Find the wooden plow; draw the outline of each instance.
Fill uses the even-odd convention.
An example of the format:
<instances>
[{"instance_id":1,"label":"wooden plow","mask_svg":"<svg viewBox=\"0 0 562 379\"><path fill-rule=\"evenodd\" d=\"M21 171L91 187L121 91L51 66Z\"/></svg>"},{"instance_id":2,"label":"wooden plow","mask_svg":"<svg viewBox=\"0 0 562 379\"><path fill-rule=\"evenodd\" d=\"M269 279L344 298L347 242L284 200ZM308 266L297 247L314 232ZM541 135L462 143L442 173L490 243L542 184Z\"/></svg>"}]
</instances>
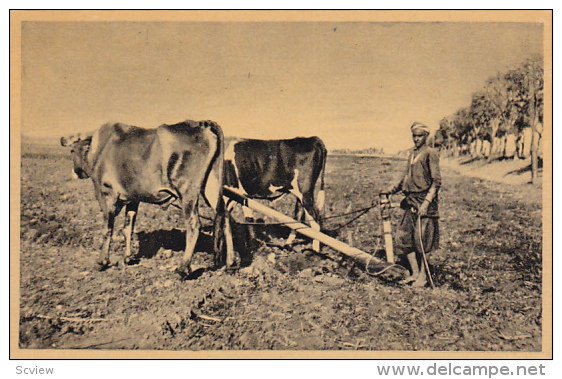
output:
<instances>
[{"instance_id":1,"label":"wooden plow","mask_svg":"<svg viewBox=\"0 0 562 379\"><path fill-rule=\"evenodd\" d=\"M362 266L369 274L377 276L387 272L391 277L395 278L404 276L406 272L405 268L394 263L394 259L390 226L390 222L387 210L383 219L383 229L387 255L387 261L383 260L357 248L351 246L310 227L308 225L298 222L294 219L263 204L246 196L243 192L236 188L224 186L224 194L227 201L231 200L274 219L279 222L298 233L302 235L318 241L342 254ZM385 203L381 196L380 204L382 209L388 210L393 205L389 200Z\"/></svg>"}]
</instances>

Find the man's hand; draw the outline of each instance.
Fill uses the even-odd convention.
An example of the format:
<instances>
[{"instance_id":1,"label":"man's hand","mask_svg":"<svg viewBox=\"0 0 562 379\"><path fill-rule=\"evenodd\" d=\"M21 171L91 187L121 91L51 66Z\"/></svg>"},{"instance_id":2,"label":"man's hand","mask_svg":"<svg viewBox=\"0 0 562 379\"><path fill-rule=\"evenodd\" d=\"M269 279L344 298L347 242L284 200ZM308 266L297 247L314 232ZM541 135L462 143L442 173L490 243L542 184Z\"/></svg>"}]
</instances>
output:
<instances>
[{"instance_id":1,"label":"man's hand","mask_svg":"<svg viewBox=\"0 0 562 379\"><path fill-rule=\"evenodd\" d=\"M420 207L418 211L418 213L420 217L425 216L427 215L428 209L430 203L426 200L424 200Z\"/></svg>"}]
</instances>

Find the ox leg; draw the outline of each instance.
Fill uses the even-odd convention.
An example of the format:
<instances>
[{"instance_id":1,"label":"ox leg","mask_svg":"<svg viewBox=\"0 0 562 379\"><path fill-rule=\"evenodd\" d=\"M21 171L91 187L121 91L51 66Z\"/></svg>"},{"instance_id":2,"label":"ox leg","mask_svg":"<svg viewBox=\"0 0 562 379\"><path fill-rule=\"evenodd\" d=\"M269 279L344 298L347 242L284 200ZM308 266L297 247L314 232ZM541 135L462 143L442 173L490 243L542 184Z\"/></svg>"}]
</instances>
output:
<instances>
[{"instance_id":1,"label":"ox leg","mask_svg":"<svg viewBox=\"0 0 562 379\"><path fill-rule=\"evenodd\" d=\"M110 263L110 252L111 250L113 233L114 229L115 219L120 212L122 208L123 204L118 201L112 203L111 205L106 202L102 203L106 206L104 207L102 206L104 213L104 218L106 225L106 230L103 244L98 259L98 263L101 269L107 268Z\"/></svg>"},{"instance_id":2,"label":"ox leg","mask_svg":"<svg viewBox=\"0 0 562 379\"><path fill-rule=\"evenodd\" d=\"M225 222L224 227L224 233L226 241L226 268L232 268L236 266L236 262L234 248L232 233L230 215L226 214L224 221Z\"/></svg>"},{"instance_id":3,"label":"ox leg","mask_svg":"<svg viewBox=\"0 0 562 379\"><path fill-rule=\"evenodd\" d=\"M192 259L196 244L198 239L200 224L198 212L197 196L195 196L195 200L186 202L184 208L184 212L186 219L186 243L181 270L183 274L189 275L192 273L191 266Z\"/></svg>"},{"instance_id":4,"label":"ox leg","mask_svg":"<svg viewBox=\"0 0 562 379\"><path fill-rule=\"evenodd\" d=\"M246 226L248 226L248 230L249 236L252 241L256 239L255 228L253 224L255 222L253 210L245 206L242 206L243 214L244 214L245 222L249 223L251 223Z\"/></svg>"},{"instance_id":5,"label":"ox leg","mask_svg":"<svg viewBox=\"0 0 562 379\"><path fill-rule=\"evenodd\" d=\"M316 221L319 217L318 218L318 213L315 207L312 193L309 193L304 196L303 207L304 205L305 218L310 227L315 230L320 231L320 224ZM320 242L317 240L313 240L312 249L316 252L320 252Z\"/></svg>"},{"instance_id":6,"label":"ox leg","mask_svg":"<svg viewBox=\"0 0 562 379\"><path fill-rule=\"evenodd\" d=\"M294 219L299 222L303 222L304 213L304 209L302 205L301 200L297 198L296 201L294 211ZM292 228L289 236L286 241L286 245L291 245L293 244L295 240L297 235L295 231Z\"/></svg>"},{"instance_id":7,"label":"ox leg","mask_svg":"<svg viewBox=\"0 0 562 379\"><path fill-rule=\"evenodd\" d=\"M131 252L132 240L132 236L134 231L134 227L138 210L139 203L137 202L127 204L126 209L125 226L123 230L125 238L125 250L124 263L127 264L130 262L132 254Z\"/></svg>"},{"instance_id":8,"label":"ox leg","mask_svg":"<svg viewBox=\"0 0 562 379\"><path fill-rule=\"evenodd\" d=\"M213 247L215 258L214 263L216 268L221 267L225 262L224 254L226 249L226 264L228 268L234 266L235 260L234 246L230 222L230 213L236 205L235 201L229 200L225 205L221 184L213 173L208 177L204 192L204 196L207 201L215 213L213 229Z\"/></svg>"},{"instance_id":9,"label":"ox leg","mask_svg":"<svg viewBox=\"0 0 562 379\"><path fill-rule=\"evenodd\" d=\"M225 210L225 205L223 201L219 199L219 203L214 206L215 212L214 227L213 240L215 259L214 263L216 268L220 267L225 263L228 268L235 266L235 257L232 233L228 208ZM226 251L226 261L224 257Z\"/></svg>"}]
</instances>

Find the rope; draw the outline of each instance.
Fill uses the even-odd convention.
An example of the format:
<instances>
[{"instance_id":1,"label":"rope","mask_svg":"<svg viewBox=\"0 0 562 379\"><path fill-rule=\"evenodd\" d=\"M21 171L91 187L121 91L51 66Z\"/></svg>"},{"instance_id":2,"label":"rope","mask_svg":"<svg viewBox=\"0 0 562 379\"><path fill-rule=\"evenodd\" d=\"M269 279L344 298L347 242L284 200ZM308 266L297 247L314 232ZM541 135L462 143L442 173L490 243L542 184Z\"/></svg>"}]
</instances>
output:
<instances>
[{"instance_id":1,"label":"rope","mask_svg":"<svg viewBox=\"0 0 562 379\"><path fill-rule=\"evenodd\" d=\"M418 232L418 236L420 244L420 248L421 250L424 267L429 278L429 282L433 290L435 288L428 262L423 244L422 231L421 219L421 215L418 215L417 220Z\"/></svg>"},{"instance_id":2,"label":"rope","mask_svg":"<svg viewBox=\"0 0 562 379\"><path fill-rule=\"evenodd\" d=\"M365 268L366 272L368 275L376 277L379 276L388 270L397 266L402 266L396 263L386 267L380 271L373 273L369 271L368 265L370 264L371 260L371 258L368 262L368 263Z\"/></svg>"},{"instance_id":3,"label":"rope","mask_svg":"<svg viewBox=\"0 0 562 379\"><path fill-rule=\"evenodd\" d=\"M378 202L371 205L371 206L363 208L340 214L321 218L314 221L321 222L327 220L338 218L355 214L360 213L359 215L353 218L347 222L338 226L338 228L342 228L347 226L356 220L364 215L372 209L378 206ZM269 223L247 222L241 222L237 224L242 225L258 225L265 226L263 225L272 226L281 225L298 224L303 223L298 221L292 221L290 222L281 222ZM213 219L200 215L199 217L206 220L210 221L214 221Z\"/></svg>"},{"instance_id":4,"label":"rope","mask_svg":"<svg viewBox=\"0 0 562 379\"><path fill-rule=\"evenodd\" d=\"M389 266L378 272L372 273L369 270L369 266L371 262L374 258L374 255L371 255L365 266L365 270L368 275L375 276L375 277L380 275L383 273L392 266ZM380 246L381 242L381 238L379 236L377 239L377 242L374 250L372 250L376 253L378 250Z\"/></svg>"},{"instance_id":5,"label":"rope","mask_svg":"<svg viewBox=\"0 0 562 379\"><path fill-rule=\"evenodd\" d=\"M355 221L364 215L373 208L376 206L374 206L372 207L366 208L357 216L353 218L344 224L341 224L336 227L339 229L344 228L351 224L351 223ZM330 217L332 218L344 216L345 215L339 215L341 216ZM353 212L356 213L358 212Z\"/></svg>"},{"instance_id":6,"label":"rope","mask_svg":"<svg viewBox=\"0 0 562 379\"><path fill-rule=\"evenodd\" d=\"M368 275L372 276L377 277L381 275L388 270L397 266L403 267L400 265L395 263L389 266L388 266L381 270L377 272L373 272L369 271L369 267L371 263L371 261L375 258L372 254L365 266L365 270ZM380 235L377 239L377 242L374 251L376 252L378 251L381 244L381 239Z\"/></svg>"}]
</instances>

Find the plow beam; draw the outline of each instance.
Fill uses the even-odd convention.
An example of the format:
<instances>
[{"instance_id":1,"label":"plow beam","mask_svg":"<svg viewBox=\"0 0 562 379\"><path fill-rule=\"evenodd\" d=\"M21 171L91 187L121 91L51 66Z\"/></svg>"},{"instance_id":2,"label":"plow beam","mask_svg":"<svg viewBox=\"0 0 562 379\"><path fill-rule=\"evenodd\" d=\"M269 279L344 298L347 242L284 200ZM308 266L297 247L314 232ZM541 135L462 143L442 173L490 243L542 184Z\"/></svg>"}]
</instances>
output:
<instances>
[{"instance_id":1,"label":"plow beam","mask_svg":"<svg viewBox=\"0 0 562 379\"><path fill-rule=\"evenodd\" d=\"M257 211L282 223L296 232L312 239L317 240L344 255L352 259L363 266L367 270L373 269L373 271L383 269L391 265L387 262L375 257L361 250L346 244L336 239L311 228L307 225L303 224L284 214L274 210L254 200L247 197L243 192L236 188L224 186L224 194L227 200L232 200L253 210Z\"/></svg>"}]
</instances>

